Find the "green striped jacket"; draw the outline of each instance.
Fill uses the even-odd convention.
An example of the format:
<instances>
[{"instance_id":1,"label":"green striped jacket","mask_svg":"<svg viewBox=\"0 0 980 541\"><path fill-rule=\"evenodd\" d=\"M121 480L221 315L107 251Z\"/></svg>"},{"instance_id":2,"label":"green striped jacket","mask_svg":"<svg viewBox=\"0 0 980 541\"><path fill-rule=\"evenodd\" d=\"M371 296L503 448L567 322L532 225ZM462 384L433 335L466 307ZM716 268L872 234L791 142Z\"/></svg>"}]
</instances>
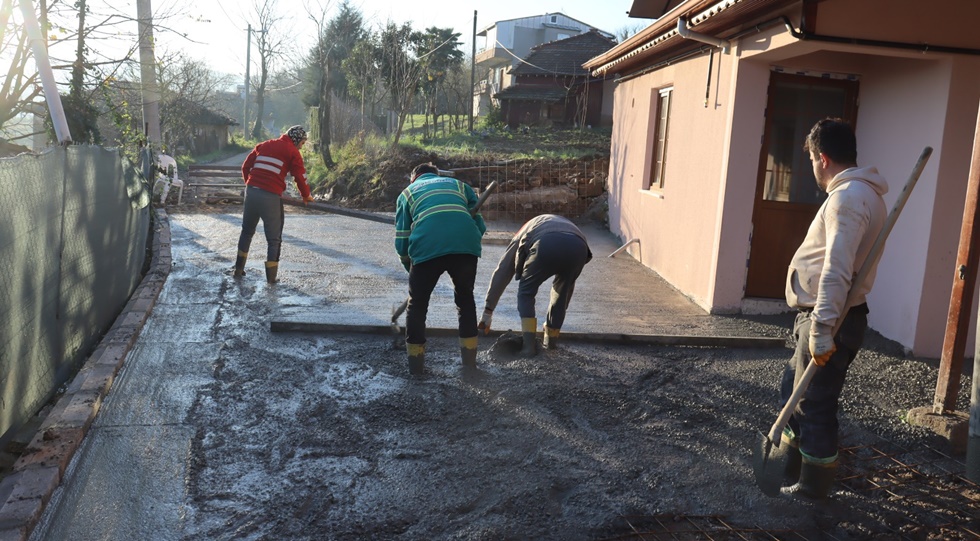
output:
<instances>
[{"instance_id":1,"label":"green striped jacket","mask_svg":"<svg viewBox=\"0 0 980 541\"><path fill-rule=\"evenodd\" d=\"M429 173L420 176L399 194L396 206L396 225L395 244L396 252L408 268L406 257L413 264L418 264L444 255L459 254L481 255L481 239L487 228L480 214L471 215L470 210L476 205L477 197L469 185L458 180Z\"/></svg>"}]
</instances>

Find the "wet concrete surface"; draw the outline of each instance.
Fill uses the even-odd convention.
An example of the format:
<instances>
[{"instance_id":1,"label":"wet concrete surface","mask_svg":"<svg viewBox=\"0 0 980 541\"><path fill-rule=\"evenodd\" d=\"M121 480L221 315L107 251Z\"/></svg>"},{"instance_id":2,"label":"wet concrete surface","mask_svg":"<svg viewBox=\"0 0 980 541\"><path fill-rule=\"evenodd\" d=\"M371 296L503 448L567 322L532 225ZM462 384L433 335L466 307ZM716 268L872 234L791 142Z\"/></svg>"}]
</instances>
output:
<instances>
[{"instance_id":1,"label":"wet concrete surface","mask_svg":"<svg viewBox=\"0 0 980 541\"><path fill-rule=\"evenodd\" d=\"M32 538L36 540L213 539L582 539L637 538L623 517L713 515L739 527L799 533L795 538L862 539L873 534L904 538L902 526L935 520L911 503L888 498L895 517L887 525L881 521L882 493L863 493L839 486L832 504L819 506L765 498L754 485L751 452L775 418L776 385L790 350L567 344L529 360L518 356L509 337L480 341L477 371L462 370L455 338L432 338L428 345L426 375L409 377L403 350L395 349L389 336L271 333L269 320L290 317L389 322L391 310L406 295L406 276L393 251L392 227L353 218L288 211L279 285L266 285L263 273L264 238L257 233L245 279L230 278L241 213L233 206L227 212L171 214L173 268L153 313ZM585 267L565 327L577 331L789 336L786 316L747 318L709 316L627 255L606 259L618 241L599 228L588 231L597 259ZM945 442L902 421L902 411L930 402L937 371L934 363L905 358L895 346L872 333L850 374L842 406L842 446L887 441L948 452ZM454 327L456 313L447 276L433 297L429 325ZM495 317L495 328L518 328L513 284L507 291ZM502 245L487 245L477 281L478 308ZM970 511L980 495L955 485L958 505ZM955 520L977 531L976 514ZM545 290L538 299L539 313L548 304Z\"/></svg>"}]
</instances>

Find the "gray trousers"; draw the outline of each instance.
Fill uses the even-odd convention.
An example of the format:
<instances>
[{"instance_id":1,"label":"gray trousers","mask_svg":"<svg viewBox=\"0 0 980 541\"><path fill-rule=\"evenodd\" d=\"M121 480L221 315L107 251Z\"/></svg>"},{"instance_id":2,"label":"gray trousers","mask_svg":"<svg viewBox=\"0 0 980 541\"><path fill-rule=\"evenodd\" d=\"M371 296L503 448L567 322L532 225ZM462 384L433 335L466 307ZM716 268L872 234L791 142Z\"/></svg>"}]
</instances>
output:
<instances>
[{"instance_id":1,"label":"gray trousers","mask_svg":"<svg viewBox=\"0 0 980 541\"><path fill-rule=\"evenodd\" d=\"M245 189L245 195L242 228L238 244L238 250L242 252L248 252L259 221L261 218L268 246L267 261L279 261L284 223L284 210L281 196L255 187L250 186Z\"/></svg>"},{"instance_id":2,"label":"gray trousers","mask_svg":"<svg viewBox=\"0 0 980 541\"><path fill-rule=\"evenodd\" d=\"M587 244L576 235L564 233L553 233L544 236L530 246L520 277L518 289L518 310L521 318L535 318L535 297L541 284L547 279L554 276L546 323L549 328L560 329L565 318L567 308L573 293L576 281L588 259L589 250Z\"/></svg>"}]
</instances>

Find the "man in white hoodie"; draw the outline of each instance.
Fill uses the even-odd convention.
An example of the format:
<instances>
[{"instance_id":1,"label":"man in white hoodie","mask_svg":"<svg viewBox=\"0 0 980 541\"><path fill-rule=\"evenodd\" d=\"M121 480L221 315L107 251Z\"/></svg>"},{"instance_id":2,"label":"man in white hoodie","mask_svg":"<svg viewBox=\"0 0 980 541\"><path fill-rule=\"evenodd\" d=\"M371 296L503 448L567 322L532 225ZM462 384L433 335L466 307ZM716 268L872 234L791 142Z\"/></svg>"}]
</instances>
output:
<instances>
[{"instance_id":1,"label":"man in white hoodie","mask_svg":"<svg viewBox=\"0 0 980 541\"><path fill-rule=\"evenodd\" d=\"M782 435L783 442L790 445L792 453L786 477L793 484L782 489L784 494L820 500L827 497L834 483L838 450L838 404L846 373L862 344L869 310L865 300L873 285L876 271L872 268L863 284L852 283L885 222L887 211L882 196L888 189L887 183L874 167L857 167L856 137L851 127L840 119L824 119L815 124L806 139L804 147L810 154L817 185L828 195L811 224L804 240L790 262L786 286L786 299L789 306L800 310L793 329L797 344L793 358L786 364L781 387L781 406L785 404L811 358L820 366ZM851 307L844 305L851 289L857 293ZM832 336L833 328L843 318L837 336Z\"/></svg>"}]
</instances>

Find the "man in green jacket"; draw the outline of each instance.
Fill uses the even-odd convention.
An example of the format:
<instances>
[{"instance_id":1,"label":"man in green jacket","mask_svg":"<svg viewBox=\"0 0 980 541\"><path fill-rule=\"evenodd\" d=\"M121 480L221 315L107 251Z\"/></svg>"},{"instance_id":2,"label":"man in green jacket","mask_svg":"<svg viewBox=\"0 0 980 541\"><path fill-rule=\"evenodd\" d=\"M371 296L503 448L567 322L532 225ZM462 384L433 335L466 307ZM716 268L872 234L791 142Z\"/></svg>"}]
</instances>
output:
<instances>
[{"instance_id":1,"label":"man in green jacket","mask_svg":"<svg viewBox=\"0 0 980 541\"><path fill-rule=\"evenodd\" d=\"M409 299L406 318L406 341L410 374L414 375L423 373L425 344L425 323L431 294L442 274L447 272L453 281L455 302L458 312L459 337L463 366L474 367L476 362L477 328L476 309L473 291L476 277L478 259L481 255L481 240L486 228L482 216L470 212L477 205L477 196L469 185L453 178L439 177L437 168L430 162L413 168L410 185L397 198L395 247L403 265L409 273Z\"/></svg>"}]
</instances>

